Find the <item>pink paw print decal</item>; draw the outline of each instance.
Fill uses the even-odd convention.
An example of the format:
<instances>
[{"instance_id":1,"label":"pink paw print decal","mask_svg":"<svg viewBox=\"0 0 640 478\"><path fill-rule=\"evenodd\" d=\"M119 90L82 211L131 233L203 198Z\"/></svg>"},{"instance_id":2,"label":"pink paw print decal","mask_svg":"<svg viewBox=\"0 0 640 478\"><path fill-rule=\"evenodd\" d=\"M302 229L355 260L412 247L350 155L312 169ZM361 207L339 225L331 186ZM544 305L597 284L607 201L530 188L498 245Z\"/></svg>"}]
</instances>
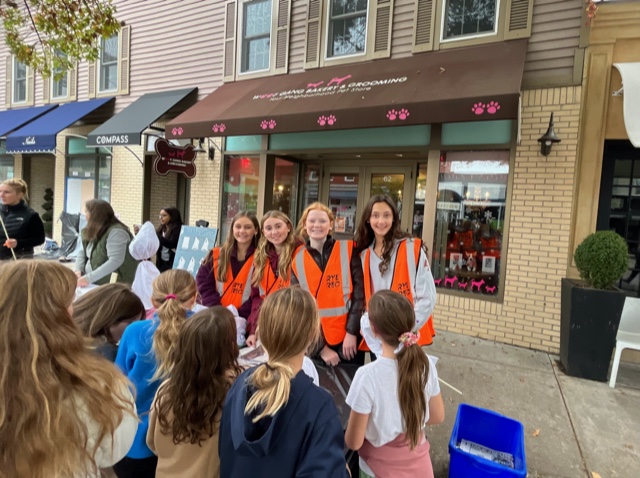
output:
<instances>
[{"instance_id":1,"label":"pink paw print decal","mask_svg":"<svg viewBox=\"0 0 640 478\"><path fill-rule=\"evenodd\" d=\"M175 128L175 126L172 130L172 134L178 136L183 134L183 129L180 127Z\"/></svg>"},{"instance_id":2,"label":"pink paw print decal","mask_svg":"<svg viewBox=\"0 0 640 478\"><path fill-rule=\"evenodd\" d=\"M272 119L268 120L263 120L260 125L260 126L263 130L270 129L274 129L276 126L276 121Z\"/></svg>"},{"instance_id":3,"label":"pink paw print decal","mask_svg":"<svg viewBox=\"0 0 640 478\"><path fill-rule=\"evenodd\" d=\"M397 119L398 115L398 111L394 110L396 109L392 109L388 111L386 116L390 121L394 121Z\"/></svg>"},{"instance_id":4,"label":"pink paw print decal","mask_svg":"<svg viewBox=\"0 0 640 478\"><path fill-rule=\"evenodd\" d=\"M485 111L486 104L480 102L474 104L472 109L471 110L474 114L479 115L483 114Z\"/></svg>"},{"instance_id":5,"label":"pink paw print decal","mask_svg":"<svg viewBox=\"0 0 640 478\"><path fill-rule=\"evenodd\" d=\"M323 115L321 115L318 119L317 121L320 126L325 126L327 123L327 117Z\"/></svg>"},{"instance_id":6,"label":"pink paw print decal","mask_svg":"<svg viewBox=\"0 0 640 478\"><path fill-rule=\"evenodd\" d=\"M329 125L333 125L335 124L337 120L335 116L333 115L329 115L327 118L327 124Z\"/></svg>"},{"instance_id":7,"label":"pink paw print decal","mask_svg":"<svg viewBox=\"0 0 640 478\"><path fill-rule=\"evenodd\" d=\"M492 115L496 113L500 108L500 106L498 102L491 101L491 102L487 104L487 108L486 109L487 113Z\"/></svg>"},{"instance_id":8,"label":"pink paw print decal","mask_svg":"<svg viewBox=\"0 0 640 478\"><path fill-rule=\"evenodd\" d=\"M214 124L212 128L212 131L215 133L221 132L219 133L221 133L225 131L226 130L226 126L223 122L222 124Z\"/></svg>"},{"instance_id":9,"label":"pink paw print decal","mask_svg":"<svg viewBox=\"0 0 640 478\"><path fill-rule=\"evenodd\" d=\"M398 112L398 116L399 120L403 121L407 119L410 114L408 110L403 108Z\"/></svg>"}]
</instances>

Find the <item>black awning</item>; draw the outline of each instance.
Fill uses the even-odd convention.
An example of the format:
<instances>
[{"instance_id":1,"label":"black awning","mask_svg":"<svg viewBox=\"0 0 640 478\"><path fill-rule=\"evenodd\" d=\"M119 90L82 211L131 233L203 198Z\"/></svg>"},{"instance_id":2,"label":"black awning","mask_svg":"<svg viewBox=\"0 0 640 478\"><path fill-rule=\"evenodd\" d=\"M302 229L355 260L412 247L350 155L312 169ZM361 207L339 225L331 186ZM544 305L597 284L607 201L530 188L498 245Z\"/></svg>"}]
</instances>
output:
<instances>
[{"instance_id":1,"label":"black awning","mask_svg":"<svg viewBox=\"0 0 640 478\"><path fill-rule=\"evenodd\" d=\"M191 106L197 100L197 87L184 89L145 94L119 113L91 132L87 138L87 146L92 147L127 145L140 145L142 132L153 123L172 110L176 114Z\"/></svg>"}]
</instances>

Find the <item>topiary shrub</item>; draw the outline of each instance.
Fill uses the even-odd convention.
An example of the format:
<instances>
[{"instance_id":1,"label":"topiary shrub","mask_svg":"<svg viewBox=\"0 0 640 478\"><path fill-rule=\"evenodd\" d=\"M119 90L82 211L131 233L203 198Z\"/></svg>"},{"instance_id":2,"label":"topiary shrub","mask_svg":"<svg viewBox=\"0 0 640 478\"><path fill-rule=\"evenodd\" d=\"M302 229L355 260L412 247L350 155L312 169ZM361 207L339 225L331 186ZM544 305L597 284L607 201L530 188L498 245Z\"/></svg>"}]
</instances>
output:
<instances>
[{"instance_id":1,"label":"topiary shrub","mask_svg":"<svg viewBox=\"0 0 640 478\"><path fill-rule=\"evenodd\" d=\"M581 277L591 287L598 289L610 289L624 274L628 268L628 248L626 242L620 235L613 231L598 231L586 237L573 254L576 265Z\"/></svg>"}]
</instances>

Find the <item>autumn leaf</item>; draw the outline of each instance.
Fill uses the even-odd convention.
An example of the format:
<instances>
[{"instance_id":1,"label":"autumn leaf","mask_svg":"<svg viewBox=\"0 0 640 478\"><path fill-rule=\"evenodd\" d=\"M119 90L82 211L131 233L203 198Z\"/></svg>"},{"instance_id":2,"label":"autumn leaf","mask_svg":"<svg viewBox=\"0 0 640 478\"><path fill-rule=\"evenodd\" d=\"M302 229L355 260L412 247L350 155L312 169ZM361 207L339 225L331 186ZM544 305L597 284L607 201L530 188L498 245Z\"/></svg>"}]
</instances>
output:
<instances>
[{"instance_id":1,"label":"autumn leaf","mask_svg":"<svg viewBox=\"0 0 640 478\"><path fill-rule=\"evenodd\" d=\"M592 478L601 478L601 475L600 474L596 472L592 472Z\"/></svg>"},{"instance_id":2,"label":"autumn leaf","mask_svg":"<svg viewBox=\"0 0 640 478\"><path fill-rule=\"evenodd\" d=\"M533 437L537 437L540 433L540 429L536 429L532 434Z\"/></svg>"}]
</instances>

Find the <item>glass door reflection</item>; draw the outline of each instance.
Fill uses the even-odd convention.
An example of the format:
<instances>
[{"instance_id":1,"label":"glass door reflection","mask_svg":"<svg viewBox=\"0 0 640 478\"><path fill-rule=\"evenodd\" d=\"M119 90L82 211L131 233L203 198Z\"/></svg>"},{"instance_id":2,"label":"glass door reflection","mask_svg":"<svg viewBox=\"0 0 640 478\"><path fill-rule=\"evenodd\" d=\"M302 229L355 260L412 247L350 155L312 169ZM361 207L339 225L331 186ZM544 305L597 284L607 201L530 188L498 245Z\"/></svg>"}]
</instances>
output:
<instances>
[{"instance_id":1,"label":"glass door reflection","mask_svg":"<svg viewBox=\"0 0 640 478\"><path fill-rule=\"evenodd\" d=\"M333 235L335 239L352 239L354 234L357 221L357 208L358 196L359 174L331 173L329 176L329 189L328 204L335 216L334 231Z\"/></svg>"}]
</instances>

